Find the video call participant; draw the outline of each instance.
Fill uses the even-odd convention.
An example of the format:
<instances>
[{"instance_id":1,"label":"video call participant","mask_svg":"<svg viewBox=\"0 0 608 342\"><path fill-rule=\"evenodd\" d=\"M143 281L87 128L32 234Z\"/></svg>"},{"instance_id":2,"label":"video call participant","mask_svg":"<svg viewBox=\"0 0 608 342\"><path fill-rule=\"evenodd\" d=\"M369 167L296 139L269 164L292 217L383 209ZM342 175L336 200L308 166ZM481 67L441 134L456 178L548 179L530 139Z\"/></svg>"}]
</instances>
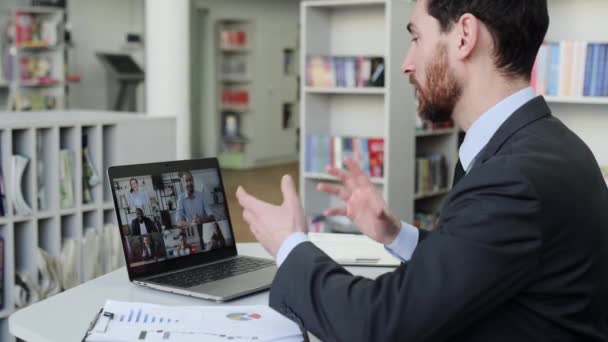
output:
<instances>
[{"instance_id":1,"label":"video call participant","mask_svg":"<svg viewBox=\"0 0 608 342\"><path fill-rule=\"evenodd\" d=\"M122 228L123 237L122 238L122 242L125 247L125 249L127 253L127 260L132 263L133 257L133 249L130 242L131 233L128 225L124 225Z\"/></svg>"},{"instance_id":2,"label":"video call participant","mask_svg":"<svg viewBox=\"0 0 608 342\"><path fill-rule=\"evenodd\" d=\"M216 221L213 225L213 234L209 243L208 242L209 248L209 250L217 249L218 248L222 248L226 246L226 242L224 237L217 222Z\"/></svg>"},{"instance_id":3,"label":"video call participant","mask_svg":"<svg viewBox=\"0 0 608 342\"><path fill-rule=\"evenodd\" d=\"M132 235L146 235L152 233L159 233L159 230L156 225L152 220L145 216L143 211L140 207L136 209L137 218L133 219L131 226L131 231Z\"/></svg>"},{"instance_id":4,"label":"video call participant","mask_svg":"<svg viewBox=\"0 0 608 342\"><path fill-rule=\"evenodd\" d=\"M186 234L182 232L182 233L179 234L179 244L176 248L176 255L179 256L186 256L191 254L191 245L187 243L187 238Z\"/></svg>"},{"instance_id":5,"label":"video call participant","mask_svg":"<svg viewBox=\"0 0 608 342\"><path fill-rule=\"evenodd\" d=\"M150 201L147 192L143 190L139 191L139 184L137 179L131 177L130 182L130 186L131 188L129 194L129 206L132 208L143 208L150 205Z\"/></svg>"},{"instance_id":6,"label":"video call participant","mask_svg":"<svg viewBox=\"0 0 608 342\"><path fill-rule=\"evenodd\" d=\"M142 259L145 260L150 260L156 258L158 258L158 254L157 247L153 239L148 235L144 235L143 237L142 254Z\"/></svg>"},{"instance_id":7,"label":"video call participant","mask_svg":"<svg viewBox=\"0 0 608 342\"><path fill-rule=\"evenodd\" d=\"M177 205L177 226L181 228L185 228L195 225L199 234L201 250L204 245L202 230L203 223L214 221L215 219L213 212L205 201L203 193L195 190L193 175L188 171L186 171L181 173L180 177L187 191L179 197Z\"/></svg>"}]
</instances>

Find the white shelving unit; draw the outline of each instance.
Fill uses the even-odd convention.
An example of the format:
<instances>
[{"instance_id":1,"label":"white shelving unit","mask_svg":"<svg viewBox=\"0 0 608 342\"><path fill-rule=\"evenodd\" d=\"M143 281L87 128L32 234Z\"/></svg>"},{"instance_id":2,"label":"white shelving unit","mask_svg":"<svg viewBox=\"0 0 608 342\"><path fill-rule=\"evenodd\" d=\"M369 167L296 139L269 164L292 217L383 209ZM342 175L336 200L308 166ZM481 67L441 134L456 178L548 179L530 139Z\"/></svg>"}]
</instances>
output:
<instances>
[{"instance_id":1,"label":"white shelving unit","mask_svg":"<svg viewBox=\"0 0 608 342\"><path fill-rule=\"evenodd\" d=\"M416 156L429 153L446 155L449 170L456 164L457 156L458 130L452 129L416 132L417 104L406 76L401 73L400 66L409 46L408 39L404 39L406 21L414 6L411 2L400 0L363 0L339 1L304 1L301 5L301 74L306 76L306 58L312 56L376 56L385 58L385 87L353 88L329 88L307 87L305 77L301 81L301 174L300 191L307 215L318 215L329 207L337 205L336 200L316 190L317 183L324 181L336 181L334 177L321 173L310 173L305 170L306 136L313 135L359 137L383 137L385 142L384 163L384 177L371 179L377 188L382 192L392 212L402 219L411 222L417 210L436 210L440 199L448 189L426 194L414 194L414 187L416 168Z\"/></svg>"},{"instance_id":2,"label":"white shelving unit","mask_svg":"<svg viewBox=\"0 0 608 342\"><path fill-rule=\"evenodd\" d=\"M608 97L569 97L549 96L545 96L545 98L548 103L561 104L589 105L608 105Z\"/></svg>"},{"instance_id":3,"label":"white shelving unit","mask_svg":"<svg viewBox=\"0 0 608 342\"><path fill-rule=\"evenodd\" d=\"M4 241L4 304L0 313L0 341L14 341L8 332L7 317L15 311L13 299L15 272L27 272L33 279L37 279L35 253L36 248L41 247L54 257L59 255L65 239L82 239L85 229L102 229L103 225L116 223L110 188L105 171L110 165L161 161L174 159L176 147L175 118L151 118L143 115L72 111L68 112L40 112L0 113L0 144L5 189L10 189L12 178L10 163L12 154L22 154L30 159L22 185L26 200L33 210L33 214L28 216L15 216L8 192L6 201L7 215L0 218L0 236ZM66 148L73 150L75 154L73 173L75 204L72 208L59 209L59 151ZM82 134L86 134L93 163L104 181L93 189L93 203L84 204L82 196L82 159L81 154ZM41 160L44 166L43 178L47 195L42 209L37 200L38 178L35 171ZM155 137L144 142L139 139L133 139L133 132L146 132L147 137ZM82 258L78 258L77 265L81 282L83 278ZM37 140L42 140L41 151L36 151Z\"/></svg>"}]
</instances>

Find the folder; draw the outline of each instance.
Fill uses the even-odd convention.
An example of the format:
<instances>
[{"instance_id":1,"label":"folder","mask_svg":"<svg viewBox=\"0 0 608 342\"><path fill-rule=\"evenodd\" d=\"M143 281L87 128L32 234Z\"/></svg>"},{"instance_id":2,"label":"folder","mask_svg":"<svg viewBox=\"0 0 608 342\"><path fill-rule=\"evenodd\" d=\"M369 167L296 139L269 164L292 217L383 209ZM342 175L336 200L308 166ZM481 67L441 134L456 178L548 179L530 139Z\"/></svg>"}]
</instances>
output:
<instances>
[{"instance_id":1,"label":"folder","mask_svg":"<svg viewBox=\"0 0 608 342\"><path fill-rule=\"evenodd\" d=\"M397 267L402 262L388 253L383 245L374 241L363 235L349 234L319 233L309 233L308 235L312 243L314 244L334 260L340 264L346 266L366 266L389 267Z\"/></svg>"}]
</instances>

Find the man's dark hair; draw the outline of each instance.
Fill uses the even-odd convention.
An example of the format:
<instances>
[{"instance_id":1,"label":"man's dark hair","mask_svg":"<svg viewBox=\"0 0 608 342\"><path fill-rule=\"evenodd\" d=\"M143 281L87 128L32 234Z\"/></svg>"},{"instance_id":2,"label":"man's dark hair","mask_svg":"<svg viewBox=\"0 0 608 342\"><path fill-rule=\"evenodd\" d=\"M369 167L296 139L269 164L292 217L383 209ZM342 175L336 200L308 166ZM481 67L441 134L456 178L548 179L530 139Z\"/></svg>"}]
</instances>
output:
<instances>
[{"instance_id":1,"label":"man's dark hair","mask_svg":"<svg viewBox=\"0 0 608 342\"><path fill-rule=\"evenodd\" d=\"M496 55L496 66L508 76L522 76L529 78L539 49L545 37L549 24L549 18L547 4L547 0L427 0L427 12L439 21L442 33L449 32L462 15L470 13L484 23L493 37Z\"/></svg>"}]
</instances>

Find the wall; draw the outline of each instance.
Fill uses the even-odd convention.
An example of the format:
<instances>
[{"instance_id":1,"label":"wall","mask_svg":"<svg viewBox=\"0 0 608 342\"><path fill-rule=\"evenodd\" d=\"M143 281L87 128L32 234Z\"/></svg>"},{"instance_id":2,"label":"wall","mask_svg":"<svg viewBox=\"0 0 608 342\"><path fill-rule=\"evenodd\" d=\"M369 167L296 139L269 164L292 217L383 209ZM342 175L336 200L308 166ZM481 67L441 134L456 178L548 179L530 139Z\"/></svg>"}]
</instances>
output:
<instances>
[{"instance_id":1,"label":"wall","mask_svg":"<svg viewBox=\"0 0 608 342\"><path fill-rule=\"evenodd\" d=\"M71 71L82 75L82 82L70 88L69 101L71 108L104 110L108 108L106 74L101 64L95 56L95 52L123 52L126 44L126 34L131 32L142 34L142 39L145 28L145 21L144 10L145 0L69 0L68 5L68 14L71 25L72 39L75 46L69 53ZM144 49L133 52L133 57L143 68L144 64ZM138 92L138 111L143 111L143 85Z\"/></svg>"},{"instance_id":2,"label":"wall","mask_svg":"<svg viewBox=\"0 0 608 342\"><path fill-rule=\"evenodd\" d=\"M220 132L220 122L215 100L219 98L219 90L216 82L217 56L215 52L217 20L232 18L248 19L253 21L254 31L252 38L254 42L253 51L253 67L254 77L266 77L260 86L256 85L252 92L251 106L255 109L250 117L243 118L244 134L252 137L252 141L248 146L247 154L250 164L262 165L267 161L272 163L273 158L281 159L280 155L296 157L295 146L297 140L295 129L282 130L280 113L275 118L269 109L280 107L278 96L284 92L295 92L295 81L287 85L282 82L282 74L275 72L282 69L282 48L287 47L298 47L299 0L194 0L194 8L204 15L206 26L197 28L195 19L193 25L199 34L194 33L192 48L204 44L208 47L198 55L194 54L202 63L197 60L192 60L193 72L203 83L193 81L193 95L194 107L193 120L198 125L198 142L193 135L194 144L199 144L200 148L196 149L203 155L217 155ZM299 105L295 105L294 122L299 122L297 115ZM204 95L196 89L210 89L209 93Z\"/></svg>"}]
</instances>

